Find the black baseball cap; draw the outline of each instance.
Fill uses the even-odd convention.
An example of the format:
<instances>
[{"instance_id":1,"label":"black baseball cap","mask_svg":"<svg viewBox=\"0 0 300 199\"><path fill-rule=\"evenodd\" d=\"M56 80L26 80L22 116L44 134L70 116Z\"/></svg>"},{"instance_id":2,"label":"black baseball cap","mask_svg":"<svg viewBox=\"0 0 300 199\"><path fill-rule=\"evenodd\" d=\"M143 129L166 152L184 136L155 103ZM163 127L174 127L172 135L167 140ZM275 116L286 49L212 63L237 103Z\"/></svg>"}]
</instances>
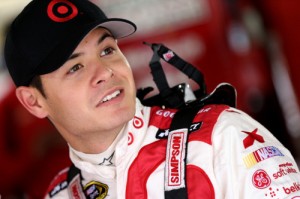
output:
<instances>
[{"instance_id":1,"label":"black baseball cap","mask_svg":"<svg viewBox=\"0 0 300 199\"><path fill-rule=\"evenodd\" d=\"M69 57L83 38L93 29L99 26L109 30L116 39L121 38L133 34L136 30L135 24L125 19L115 18L108 18L98 6L87 0L32 0L15 19L12 23L7 34L4 50L4 54L6 65L13 80L16 86L28 86L35 76L49 73L59 68Z\"/></svg>"}]
</instances>

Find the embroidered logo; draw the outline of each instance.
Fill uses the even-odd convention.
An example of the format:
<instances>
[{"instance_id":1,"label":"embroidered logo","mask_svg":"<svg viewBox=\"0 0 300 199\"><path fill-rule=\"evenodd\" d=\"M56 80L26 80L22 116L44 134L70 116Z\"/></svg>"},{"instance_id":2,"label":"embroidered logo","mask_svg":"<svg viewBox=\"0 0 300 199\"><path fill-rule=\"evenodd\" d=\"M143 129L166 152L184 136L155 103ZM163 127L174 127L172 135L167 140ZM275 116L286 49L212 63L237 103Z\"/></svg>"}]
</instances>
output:
<instances>
[{"instance_id":1,"label":"embroidered logo","mask_svg":"<svg viewBox=\"0 0 300 199\"><path fill-rule=\"evenodd\" d=\"M163 55L164 60L168 62L169 60L175 56L173 52L170 50L164 54Z\"/></svg>"},{"instance_id":2,"label":"embroidered logo","mask_svg":"<svg viewBox=\"0 0 300 199\"><path fill-rule=\"evenodd\" d=\"M243 131L242 132L247 134L248 135L243 141L244 147L245 149L253 145L255 140L256 141L257 141L261 143L264 143L264 138L260 135L257 134L258 129L257 128L255 129L251 132Z\"/></svg>"},{"instance_id":3,"label":"embroidered logo","mask_svg":"<svg viewBox=\"0 0 300 199\"><path fill-rule=\"evenodd\" d=\"M243 156L243 160L247 168L250 168L256 164L260 162L269 158L271 158L275 156L284 156L279 149L273 146L266 146L268 147L263 147L249 154L244 157Z\"/></svg>"},{"instance_id":4,"label":"embroidered logo","mask_svg":"<svg viewBox=\"0 0 300 199\"><path fill-rule=\"evenodd\" d=\"M132 133L130 131L128 134L128 145L131 145L134 141L134 137Z\"/></svg>"},{"instance_id":5,"label":"embroidered logo","mask_svg":"<svg viewBox=\"0 0 300 199\"><path fill-rule=\"evenodd\" d=\"M274 188L273 190L273 187L270 187L267 191L267 193L265 193L265 196L269 198L273 198L277 196L277 195L281 195L280 192L280 191L277 187L276 189Z\"/></svg>"},{"instance_id":6,"label":"embroidered logo","mask_svg":"<svg viewBox=\"0 0 300 199\"><path fill-rule=\"evenodd\" d=\"M252 182L255 187L259 189L263 189L268 187L271 183L271 180L269 176L264 170L260 169L258 170L253 174L252 178Z\"/></svg>"},{"instance_id":7,"label":"embroidered logo","mask_svg":"<svg viewBox=\"0 0 300 199\"><path fill-rule=\"evenodd\" d=\"M284 192L287 194L294 194L292 193L296 192L300 191L300 183L298 182L294 182L292 186L284 187L283 188Z\"/></svg>"},{"instance_id":8,"label":"embroidered logo","mask_svg":"<svg viewBox=\"0 0 300 199\"><path fill-rule=\"evenodd\" d=\"M171 129L158 129L157 133L156 134L156 138L159 139L164 139L168 137L170 130ZM202 122L199 122L191 124L190 129L189 127L189 132L191 133L200 129L202 124Z\"/></svg>"},{"instance_id":9,"label":"embroidered logo","mask_svg":"<svg viewBox=\"0 0 300 199\"><path fill-rule=\"evenodd\" d=\"M54 196L61 191L66 188L67 188L68 184L67 178L67 174L69 170L69 168L65 168L65 169L59 172L59 173L51 183L49 187L47 192L49 192L49 196L52 197Z\"/></svg>"},{"instance_id":10,"label":"embroidered logo","mask_svg":"<svg viewBox=\"0 0 300 199\"><path fill-rule=\"evenodd\" d=\"M133 119L133 126L138 129L142 127L143 127L144 123L142 119L138 117L135 116Z\"/></svg>"},{"instance_id":11,"label":"embroidered logo","mask_svg":"<svg viewBox=\"0 0 300 199\"><path fill-rule=\"evenodd\" d=\"M90 182L84 186L84 190L85 194L88 199L103 199L107 196L108 190L108 185L99 182L93 181Z\"/></svg>"},{"instance_id":12,"label":"embroidered logo","mask_svg":"<svg viewBox=\"0 0 300 199\"><path fill-rule=\"evenodd\" d=\"M52 197L58 193L62 190L66 188L68 184L68 182L66 181L64 181L60 183L53 188L49 194L51 198Z\"/></svg>"},{"instance_id":13,"label":"embroidered logo","mask_svg":"<svg viewBox=\"0 0 300 199\"><path fill-rule=\"evenodd\" d=\"M77 199L81 199L85 198L83 193L82 191L80 179L80 175L77 175L70 183L69 187L68 188L69 193L72 198Z\"/></svg>"},{"instance_id":14,"label":"embroidered logo","mask_svg":"<svg viewBox=\"0 0 300 199\"><path fill-rule=\"evenodd\" d=\"M98 165L108 166L110 166L114 165L113 161L113 157L115 152L113 152L110 157L106 158L102 159L104 160Z\"/></svg>"},{"instance_id":15,"label":"embroidered logo","mask_svg":"<svg viewBox=\"0 0 300 199\"><path fill-rule=\"evenodd\" d=\"M282 164L280 164L277 172L273 173L273 175L271 176L273 176L275 180L281 178L285 177L286 176L291 174L295 174L298 173L297 169L295 168L294 167L292 163L287 163L289 162Z\"/></svg>"},{"instance_id":16,"label":"embroidered logo","mask_svg":"<svg viewBox=\"0 0 300 199\"><path fill-rule=\"evenodd\" d=\"M165 187L167 191L184 187L185 186L184 179L184 169L185 149L185 145L187 137L187 129L180 129L172 131L169 133L168 141L166 159L166 170L165 174L166 176Z\"/></svg>"},{"instance_id":17,"label":"embroidered logo","mask_svg":"<svg viewBox=\"0 0 300 199\"><path fill-rule=\"evenodd\" d=\"M72 19L78 15L78 10L76 6L74 4L67 0L52 0L49 4L47 9L47 13L50 19L51 19L56 22L64 22L68 21Z\"/></svg>"}]
</instances>

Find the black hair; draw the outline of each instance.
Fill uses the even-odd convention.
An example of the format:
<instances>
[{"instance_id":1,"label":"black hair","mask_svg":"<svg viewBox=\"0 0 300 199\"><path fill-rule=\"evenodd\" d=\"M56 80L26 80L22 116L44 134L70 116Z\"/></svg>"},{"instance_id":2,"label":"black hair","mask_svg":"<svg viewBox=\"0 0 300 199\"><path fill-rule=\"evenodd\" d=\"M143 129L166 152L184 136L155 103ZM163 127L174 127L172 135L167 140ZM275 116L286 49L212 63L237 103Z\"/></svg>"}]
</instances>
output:
<instances>
[{"instance_id":1,"label":"black hair","mask_svg":"<svg viewBox=\"0 0 300 199\"><path fill-rule=\"evenodd\" d=\"M42 82L41 77L40 75L36 76L35 76L32 80L30 84L30 86L36 88L46 99L46 96L43 86Z\"/></svg>"}]
</instances>

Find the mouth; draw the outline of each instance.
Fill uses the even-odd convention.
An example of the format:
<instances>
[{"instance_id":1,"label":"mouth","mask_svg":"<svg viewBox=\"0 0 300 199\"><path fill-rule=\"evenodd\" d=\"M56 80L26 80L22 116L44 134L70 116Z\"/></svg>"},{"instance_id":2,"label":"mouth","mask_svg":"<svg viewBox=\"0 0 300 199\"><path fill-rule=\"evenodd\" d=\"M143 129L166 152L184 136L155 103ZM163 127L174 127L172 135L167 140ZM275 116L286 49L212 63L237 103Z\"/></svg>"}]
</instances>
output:
<instances>
[{"instance_id":1,"label":"mouth","mask_svg":"<svg viewBox=\"0 0 300 199\"><path fill-rule=\"evenodd\" d=\"M121 90L117 90L112 93L104 97L100 102L100 104L106 103L107 102L117 97L121 94Z\"/></svg>"}]
</instances>

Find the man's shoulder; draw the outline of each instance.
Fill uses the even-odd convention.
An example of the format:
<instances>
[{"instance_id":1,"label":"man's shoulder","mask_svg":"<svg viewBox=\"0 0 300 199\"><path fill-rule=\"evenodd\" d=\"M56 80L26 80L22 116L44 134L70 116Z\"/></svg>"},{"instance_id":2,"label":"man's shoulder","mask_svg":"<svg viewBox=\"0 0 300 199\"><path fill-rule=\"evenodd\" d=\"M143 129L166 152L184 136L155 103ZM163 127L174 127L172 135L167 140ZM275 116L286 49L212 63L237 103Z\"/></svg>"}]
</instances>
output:
<instances>
[{"instance_id":1,"label":"man's shoulder","mask_svg":"<svg viewBox=\"0 0 300 199\"><path fill-rule=\"evenodd\" d=\"M192 122L189 127L192 134L197 134L196 139L202 139L198 136L203 137L203 125L205 128L205 132L206 132L204 137L210 137L211 132L214 126L217 121L220 114L225 110L231 109L226 105L210 104L212 105L207 105L200 108L200 107L195 106L197 113L193 116L194 118ZM149 125L154 126L159 129L157 136L157 138L165 138L170 127L175 115L179 111L176 109L167 109L169 108L164 109L160 107L152 107L151 109L150 116ZM185 119L184 117L183 115L183 119Z\"/></svg>"},{"instance_id":2,"label":"man's shoulder","mask_svg":"<svg viewBox=\"0 0 300 199\"><path fill-rule=\"evenodd\" d=\"M71 166L65 168L59 172L58 173L53 179L50 184L47 190L47 193L46 193L50 198L54 196L63 190L67 188L68 184L68 174L70 170Z\"/></svg>"}]
</instances>

